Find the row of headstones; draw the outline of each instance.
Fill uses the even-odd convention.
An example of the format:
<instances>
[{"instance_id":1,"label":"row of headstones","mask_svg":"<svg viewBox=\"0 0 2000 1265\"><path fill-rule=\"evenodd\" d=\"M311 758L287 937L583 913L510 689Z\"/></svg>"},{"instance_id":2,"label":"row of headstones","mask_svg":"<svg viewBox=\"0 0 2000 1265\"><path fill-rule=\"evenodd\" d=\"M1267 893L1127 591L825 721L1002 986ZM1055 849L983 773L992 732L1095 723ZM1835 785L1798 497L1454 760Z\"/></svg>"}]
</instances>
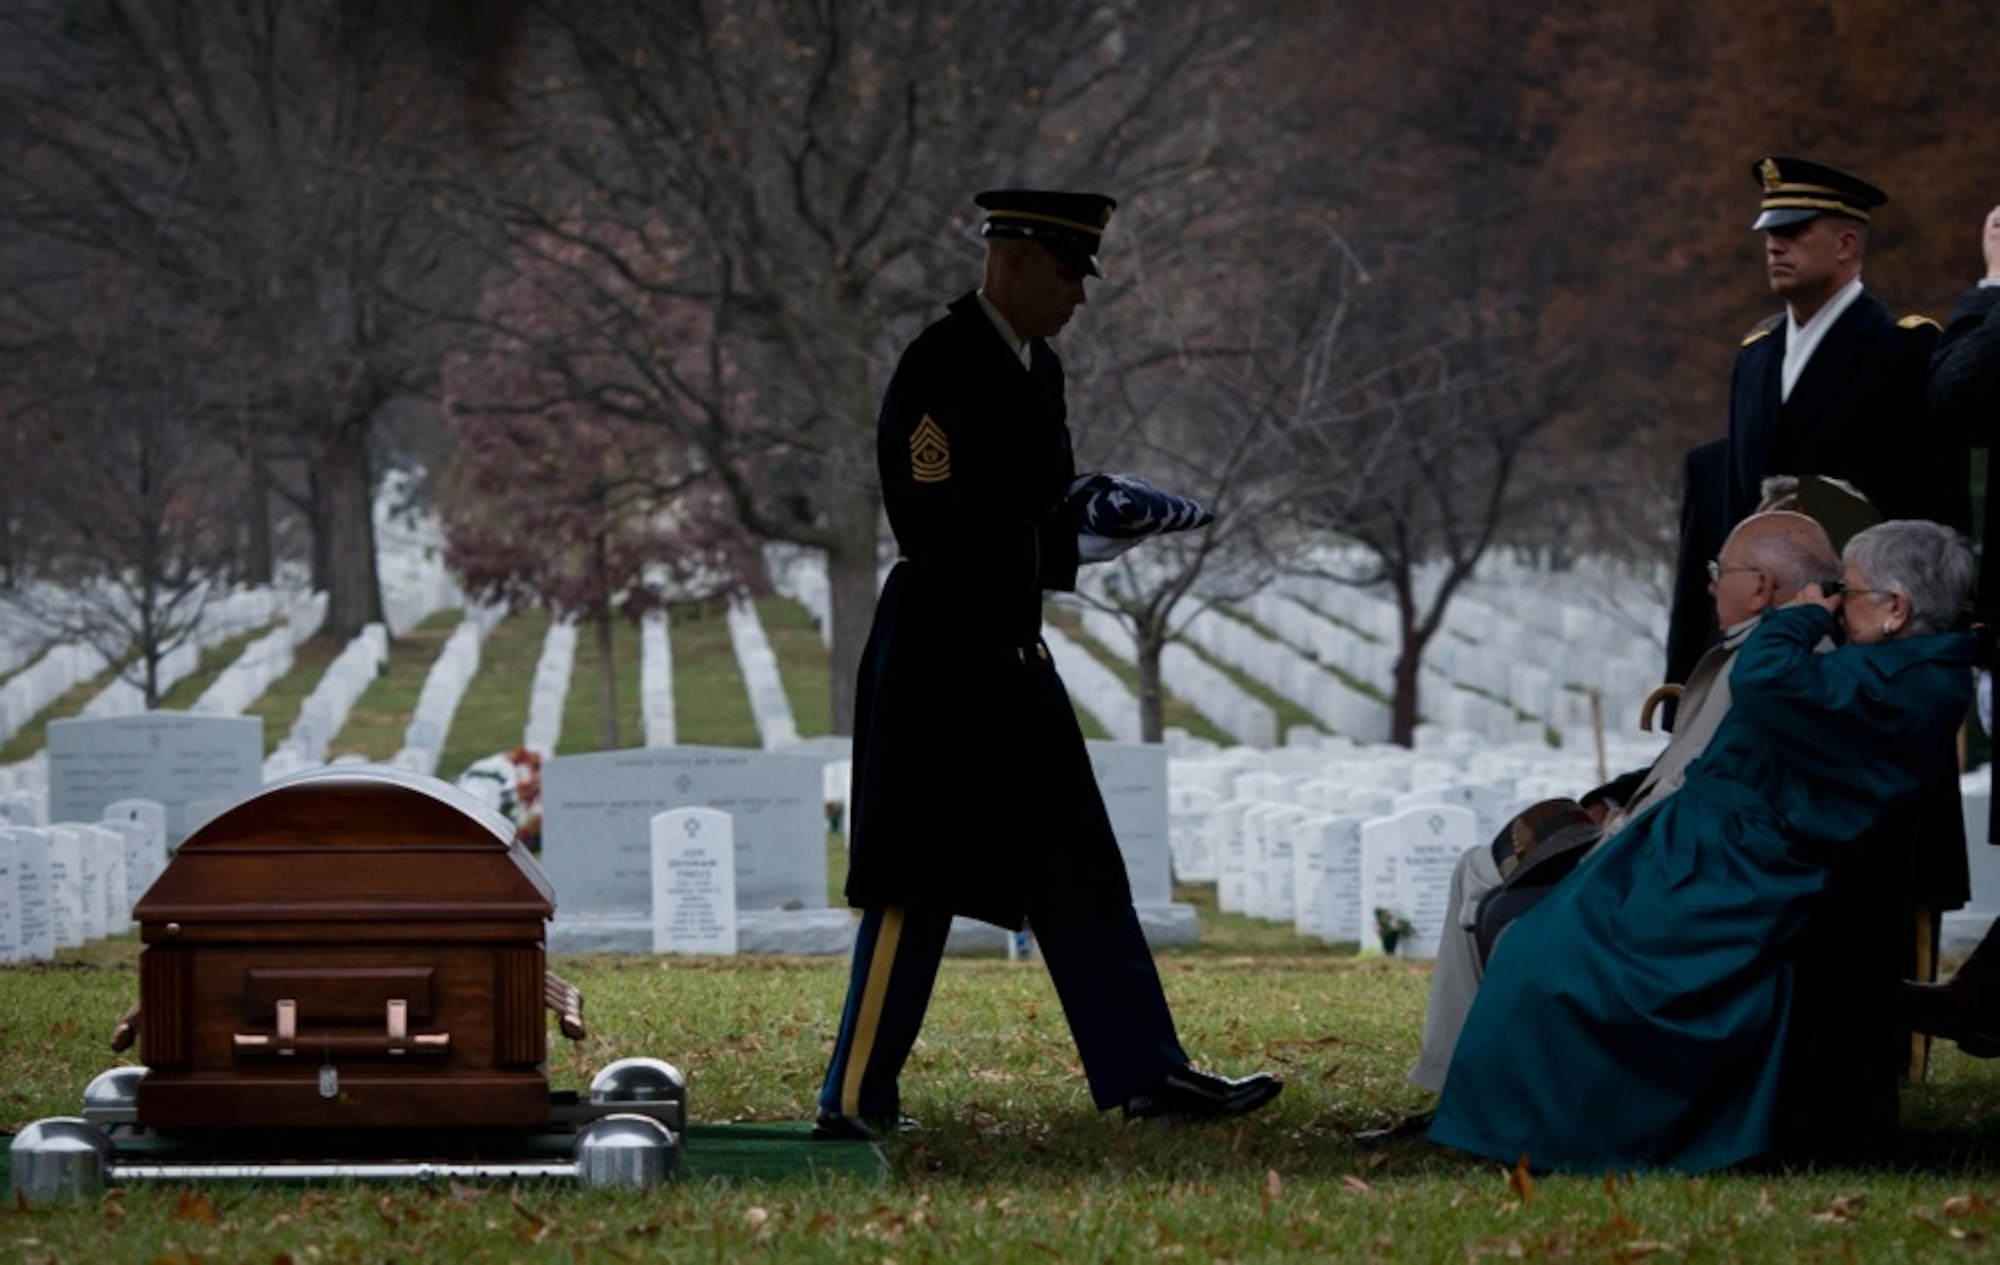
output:
<instances>
[{"instance_id":1,"label":"row of headstones","mask_svg":"<svg viewBox=\"0 0 2000 1265\"><path fill-rule=\"evenodd\" d=\"M399 637L439 611L464 606L462 591L445 565L446 543L440 522L433 512L413 508L423 500L414 493L423 476L421 470L393 469L383 475L372 504L378 578L382 594L384 621L392 636Z\"/></svg>"},{"instance_id":2,"label":"row of headstones","mask_svg":"<svg viewBox=\"0 0 2000 1265\"><path fill-rule=\"evenodd\" d=\"M42 656L10 677L0 688L0 741L9 740L46 707L78 685L96 676L109 666L105 656L93 647L79 643L65 643L52 647Z\"/></svg>"},{"instance_id":3,"label":"row of headstones","mask_svg":"<svg viewBox=\"0 0 2000 1265\"><path fill-rule=\"evenodd\" d=\"M747 688L751 709L762 747L768 751L796 744L799 738L793 712L781 678L778 661L754 605L738 597L730 602L727 613L727 624L737 662Z\"/></svg>"},{"instance_id":4,"label":"row of headstones","mask_svg":"<svg viewBox=\"0 0 2000 1265\"><path fill-rule=\"evenodd\" d=\"M1230 677L1184 645L1174 641L1162 649L1161 664L1162 687L1173 697L1187 701L1212 723L1238 741L1255 746L1274 746L1277 733L1276 713L1270 705L1249 694ZM1137 650L1129 628L1112 613L1090 605L1083 612L1083 630L1122 662L1136 664ZM1066 682L1071 678L1070 659L1057 658Z\"/></svg>"},{"instance_id":5,"label":"row of headstones","mask_svg":"<svg viewBox=\"0 0 2000 1265\"><path fill-rule=\"evenodd\" d=\"M680 880L695 886L656 891L669 869L652 854L654 844L700 837L713 844L718 826L675 825L663 837L657 818L682 809L710 809L729 817L734 861L730 874L736 920L746 952L839 953L850 946L854 929L848 910L827 907L826 842L832 796L844 797L850 764L842 742L830 741L781 752L699 747L608 752L550 759L542 765L543 827L541 862L557 892L558 914L550 933L553 952L644 952L653 942L660 918L672 923L658 934L687 943L725 934L728 920L718 905L723 877L683 860ZM1090 755L1131 876L1135 902L1148 933L1193 938L1193 909L1173 904L1167 816L1167 758L1161 746L1091 742Z\"/></svg>"},{"instance_id":6,"label":"row of headstones","mask_svg":"<svg viewBox=\"0 0 2000 1265\"><path fill-rule=\"evenodd\" d=\"M763 554L767 574L776 593L797 602L806 609L825 643L831 643L831 589L824 552L779 542L764 545Z\"/></svg>"},{"instance_id":7,"label":"row of headstones","mask_svg":"<svg viewBox=\"0 0 2000 1265\"><path fill-rule=\"evenodd\" d=\"M168 854L164 806L152 801L123 801L106 806L103 819L96 822L59 822L44 827L0 826L0 963L52 960L57 951L122 933L130 925L133 906L164 868Z\"/></svg>"},{"instance_id":8,"label":"row of headstones","mask_svg":"<svg viewBox=\"0 0 2000 1265\"><path fill-rule=\"evenodd\" d=\"M1424 748L1367 747L1322 737L1274 752L1216 751L1185 740L1172 764L1170 835L1176 875L1188 881L1215 881L1220 909L1291 924L1302 935L1380 948L1384 927L1408 926L1396 951L1423 957L1435 952L1452 865L1466 848L1490 841L1516 811L1543 798L1578 795L1605 776L1591 761L1534 744L1483 747L1473 734L1432 730ZM1606 753L1609 773L1643 766L1658 752L1657 742L1622 742Z\"/></svg>"},{"instance_id":9,"label":"row of headstones","mask_svg":"<svg viewBox=\"0 0 2000 1265\"><path fill-rule=\"evenodd\" d=\"M7 741L54 700L106 670L111 663L100 650L79 642L65 642L55 646L0 684L0 741ZM206 603L193 636L164 656L158 667L158 685L164 690L184 678L198 667L200 651L272 619L282 599L271 589L255 589L230 594ZM85 704L81 714L93 716L134 714L145 709L143 692L134 684L121 678L113 681ZM27 639L30 634L17 630L16 635Z\"/></svg>"},{"instance_id":10,"label":"row of headstones","mask_svg":"<svg viewBox=\"0 0 2000 1265\"><path fill-rule=\"evenodd\" d=\"M330 599L325 591L295 597L284 622L252 642L212 681L190 710L203 714L238 717L268 689L271 684L292 670L297 647L318 633L324 622Z\"/></svg>"},{"instance_id":11,"label":"row of headstones","mask_svg":"<svg viewBox=\"0 0 2000 1265\"><path fill-rule=\"evenodd\" d=\"M444 742L469 683L480 667L482 643L508 610L504 605L470 606L430 667L411 718L405 728L403 744L391 761L394 766L428 774L435 774Z\"/></svg>"},{"instance_id":12,"label":"row of headstones","mask_svg":"<svg viewBox=\"0 0 2000 1265\"><path fill-rule=\"evenodd\" d=\"M1563 573L1527 566L1506 555L1493 555L1481 568L1496 579L1474 579L1446 608L1444 631L1428 642L1423 664L1424 712L1437 722L1503 741L1524 739L1546 728L1582 739L1593 724L1591 689L1612 702L1641 700L1657 679L1658 631L1665 614L1643 580L1607 563L1582 562ZM1362 681L1385 697L1391 690L1399 647L1399 617L1395 605L1363 589L1310 574L1289 574L1240 601L1244 616L1276 634L1276 639L1214 609L1193 618L1186 635L1211 656L1300 704L1330 731L1373 741L1388 736L1388 704L1348 683ZM1226 730L1241 736L1258 722L1238 722L1230 704L1175 677L1162 662L1163 683L1176 696L1187 697ZM1113 617L1087 612L1085 629L1129 661L1129 637L1119 633ZM1360 560L1338 550L1321 550L1316 569L1354 571ZM1563 646L1566 682L1542 665L1551 644ZM1616 609L1588 609L1564 597L1570 590ZM1420 587L1435 587L1434 567L1419 577Z\"/></svg>"},{"instance_id":13,"label":"row of headstones","mask_svg":"<svg viewBox=\"0 0 2000 1265\"><path fill-rule=\"evenodd\" d=\"M643 745L649 748L673 746L677 739L676 711L673 696L673 677L669 617L663 609L647 613L642 619L640 629L640 716Z\"/></svg>"},{"instance_id":14,"label":"row of headstones","mask_svg":"<svg viewBox=\"0 0 2000 1265\"><path fill-rule=\"evenodd\" d=\"M554 752L560 738L566 702L573 670L578 633L576 623L560 619L550 622L530 685L528 715L523 734L523 745L545 756Z\"/></svg>"},{"instance_id":15,"label":"row of headstones","mask_svg":"<svg viewBox=\"0 0 2000 1265\"><path fill-rule=\"evenodd\" d=\"M1561 646L1566 681L1597 689L1606 698L1641 698L1657 681L1665 612L1655 584L1608 559L1584 558L1559 572L1529 564L1503 551L1483 558L1479 572L1446 606L1441 631L1426 644L1425 666L1450 682L1484 692L1563 731L1586 723L1583 700L1541 667L1551 645ZM1380 686L1391 680L1400 634L1396 606L1382 599L1314 573L1282 577L1261 598L1283 595L1313 613L1338 612L1343 629L1332 635L1311 625L1298 629L1284 612L1273 613L1272 624L1285 624L1288 639L1361 680ZM1358 560L1324 549L1315 572L1353 573ZM1436 586L1438 567L1420 568L1420 597Z\"/></svg>"},{"instance_id":16,"label":"row of headstones","mask_svg":"<svg viewBox=\"0 0 2000 1265\"><path fill-rule=\"evenodd\" d=\"M1211 607L1188 621L1185 636L1205 652L1303 707L1327 731L1365 742L1385 742L1391 730L1388 705L1351 687L1338 676L1302 654L1287 643L1271 639L1249 624Z\"/></svg>"},{"instance_id":17,"label":"row of headstones","mask_svg":"<svg viewBox=\"0 0 2000 1265\"><path fill-rule=\"evenodd\" d=\"M286 739L279 743L265 762L265 775L268 779L326 761L328 746L344 725L353 706L370 683L386 668L389 657L388 630L384 624L372 623L355 636L329 666L303 703Z\"/></svg>"},{"instance_id":18,"label":"row of headstones","mask_svg":"<svg viewBox=\"0 0 2000 1265\"><path fill-rule=\"evenodd\" d=\"M1142 734L1138 698L1113 671L1072 640L1052 623L1043 628L1043 638L1061 674L1063 682L1074 703L1095 718L1113 741L1139 742Z\"/></svg>"},{"instance_id":19,"label":"row of headstones","mask_svg":"<svg viewBox=\"0 0 2000 1265\"><path fill-rule=\"evenodd\" d=\"M236 591L220 596L204 596L192 631L161 655L153 670L155 688L163 694L199 669L202 652L250 630L273 622L285 601L279 591L266 587ZM146 710L146 695L140 683L128 675L118 675L86 703L77 714L86 717L97 717L140 714Z\"/></svg>"}]
</instances>

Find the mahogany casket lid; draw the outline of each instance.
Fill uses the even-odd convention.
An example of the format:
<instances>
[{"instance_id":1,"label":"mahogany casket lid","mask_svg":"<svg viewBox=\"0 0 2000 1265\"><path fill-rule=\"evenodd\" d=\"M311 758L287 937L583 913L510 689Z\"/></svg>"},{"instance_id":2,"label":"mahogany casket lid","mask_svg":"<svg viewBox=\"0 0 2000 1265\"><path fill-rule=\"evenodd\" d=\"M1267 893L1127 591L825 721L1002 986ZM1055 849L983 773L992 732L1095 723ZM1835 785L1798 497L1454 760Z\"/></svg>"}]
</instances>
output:
<instances>
[{"instance_id":1,"label":"mahogany casket lid","mask_svg":"<svg viewBox=\"0 0 2000 1265\"><path fill-rule=\"evenodd\" d=\"M462 789L438 779L387 766L349 765L310 770L280 780L225 810L187 838L160 876L135 905L133 915L140 923L257 920L437 919L548 918L554 914L554 888L506 819Z\"/></svg>"}]
</instances>

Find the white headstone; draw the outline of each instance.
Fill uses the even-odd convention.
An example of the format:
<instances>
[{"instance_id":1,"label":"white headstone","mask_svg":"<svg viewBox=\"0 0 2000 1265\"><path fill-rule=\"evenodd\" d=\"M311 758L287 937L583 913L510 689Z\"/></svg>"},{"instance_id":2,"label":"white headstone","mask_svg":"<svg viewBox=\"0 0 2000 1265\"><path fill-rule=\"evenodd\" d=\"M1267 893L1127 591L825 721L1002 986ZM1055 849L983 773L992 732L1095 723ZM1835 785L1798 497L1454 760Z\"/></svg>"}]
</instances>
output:
<instances>
[{"instance_id":1,"label":"white headstone","mask_svg":"<svg viewBox=\"0 0 2000 1265\"><path fill-rule=\"evenodd\" d=\"M164 847L143 822L112 818L96 823L100 828L110 831L118 837L124 860L124 884L121 915L129 920L130 911L165 867L166 859Z\"/></svg>"},{"instance_id":2,"label":"white headstone","mask_svg":"<svg viewBox=\"0 0 2000 1265\"><path fill-rule=\"evenodd\" d=\"M1150 945L1195 943L1199 938L1199 922L1194 906L1173 901L1174 863L1170 834L1167 751L1162 745L1091 740L1086 744L1095 776L1127 869L1135 911Z\"/></svg>"},{"instance_id":3,"label":"white headstone","mask_svg":"<svg viewBox=\"0 0 2000 1265\"><path fill-rule=\"evenodd\" d=\"M99 903L96 921L96 933L99 937L121 934L129 927L132 904L128 896L128 879L124 839L121 835L99 823L79 823L74 827L83 834L86 844L94 853L99 877L97 892Z\"/></svg>"},{"instance_id":4,"label":"white headstone","mask_svg":"<svg viewBox=\"0 0 2000 1265\"><path fill-rule=\"evenodd\" d=\"M136 822L144 826L150 834L156 836L163 856L167 847L168 833L166 807L161 802L145 799L126 799L112 802L105 807L101 818L107 821L116 820Z\"/></svg>"},{"instance_id":5,"label":"white headstone","mask_svg":"<svg viewBox=\"0 0 2000 1265\"><path fill-rule=\"evenodd\" d=\"M263 789L263 726L260 718L212 716L173 712L154 712L131 716L52 721L47 730L50 821L96 821L115 802L137 798L154 800L166 808L168 845L174 847L191 832L186 813L191 801L212 801L226 807Z\"/></svg>"},{"instance_id":6,"label":"white headstone","mask_svg":"<svg viewBox=\"0 0 2000 1265\"><path fill-rule=\"evenodd\" d=\"M1123 854L1135 905L1162 904L1172 901L1172 858L1169 837L1166 752L1162 746L1092 740L1086 744L1096 780Z\"/></svg>"},{"instance_id":7,"label":"white headstone","mask_svg":"<svg viewBox=\"0 0 2000 1265\"><path fill-rule=\"evenodd\" d=\"M1213 882L1216 876L1214 859L1209 833L1209 820L1220 797L1213 791L1199 785L1169 785L1169 820L1170 842L1175 876L1185 882Z\"/></svg>"},{"instance_id":8,"label":"white headstone","mask_svg":"<svg viewBox=\"0 0 2000 1265\"><path fill-rule=\"evenodd\" d=\"M1243 823L1244 814L1257 805L1255 801L1231 798L1219 802L1210 816L1210 835L1216 870L1218 908L1224 912L1246 912L1249 883L1249 862Z\"/></svg>"},{"instance_id":9,"label":"white headstone","mask_svg":"<svg viewBox=\"0 0 2000 1265\"><path fill-rule=\"evenodd\" d=\"M738 947L735 852L732 821L728 814L709 808L683 808L657 814L650 822L653 951L657 953L734 955Z\"/></svg>"},{"instance_id":10,"label":"white headstone","mask_svg":"<svg viewBox=\"0 0 2000 1265\"><path fill-rule=\"evenodd\" d=\"M1962 814L1966 838L1971 894L1965 908L1943 914L1939 955L1954 962L1968 956L2000 918L2000 847L1988 842L1991 789L1991 766L1963 775L1960 781Z\"/></svg>"},{"instance_id":11,"label":"white headstone","mask_svg":"<svg viewBox=\"0 0 2000 1265\"><path fill-rule=\"evenodd\" d=\"M1433 958L1448 915L1447 898L1451 874L1461 854L1476 841L1474 814L1468 808L1434 804L1365 823L1361 829L1361 947L1365 952L1384 948L1377 911L1410 925L1394 948L1400 956Z\"/></svg>"},{"instance_id":12,"label":"white headstone","mask_svg":"<svg viewBox=\"0 0 2000 1265\"><path fill-rule=\"evenodd\" d=\"M680 746L548 758L543 765L543 867L556 889L558 914L551 928L552 941L588 950L643 952L651 937L651 820L658 814L684 807L712 808L730 815L734 829L736 907L745 915L773 911L819 911L827 908L826 822L821 758L744 749Z\"/></svg>"},{"instance_id":13,"label":"white headstone","mask_svg":"<svg viewBox=\"0 0 2000 1265\"><path fill-rule=\"evenodd\" d=\"M21 845L12 829L0 828L0 963L13 963L23 960L20 876L20 859Z\"/></svg>"},{"instance_id":14,"label":"white headstone","mask_svg":"<svg viewBox=\"0 0 2000 1265\"><path fill-rule=\"evenodd\" d=\"M53 825L43 830L48 840L48 889L55 948L72 948L82 945L91 935L90 895L88 875L90 858L81 836L63 825Z\"/></svg>"},{"instance_id":15,"label":"white headstone","mask_svg":"<svg viewBox=\"0 0 2000 1265\"><path fill-rule=\"evenodd\" d=\"M1300 933L1332 942L1360 943L1361 935L1361 828L1367 817L1336 814L1311 817L1302 825L1302 845L1295 848L1297 910L1295 924Z\"/></svg>"},{"instance_id":16,"label":"white headstone","mask_svg":"<svg viewBox=\"0 0 2000 1265\"><path fill-rule=\"evenodd\" d=\"M47 961L53 959L56 951L52 890L51 839L44 829L16 827L8 831L16 844L15 853L19 892L20 953L24 961Z\"/></svg>"}]
</instances>

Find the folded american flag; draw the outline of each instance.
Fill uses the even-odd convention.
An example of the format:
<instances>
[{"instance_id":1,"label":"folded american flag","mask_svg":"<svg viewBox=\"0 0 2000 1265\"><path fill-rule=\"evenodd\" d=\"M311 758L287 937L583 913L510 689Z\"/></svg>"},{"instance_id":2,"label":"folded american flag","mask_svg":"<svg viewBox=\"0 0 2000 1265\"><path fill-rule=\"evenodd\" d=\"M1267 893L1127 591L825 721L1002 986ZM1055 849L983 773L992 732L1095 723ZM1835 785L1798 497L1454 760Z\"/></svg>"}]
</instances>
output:
<instances>
[{"instance_id":1,"label":"folded american flag","mask_svg":"<svg viewBox=\"0 0 2000 1265\"><path fill-rule=\"evenodd\" d=\"M1195 500L1160 490L1137 475L1094 473L1078 477L1072 484L1064 504L1074 517L1079 533L1108 538L1133 538L1194 529L1210 524L1215 516Z\"/></svg>"}]
</instances>

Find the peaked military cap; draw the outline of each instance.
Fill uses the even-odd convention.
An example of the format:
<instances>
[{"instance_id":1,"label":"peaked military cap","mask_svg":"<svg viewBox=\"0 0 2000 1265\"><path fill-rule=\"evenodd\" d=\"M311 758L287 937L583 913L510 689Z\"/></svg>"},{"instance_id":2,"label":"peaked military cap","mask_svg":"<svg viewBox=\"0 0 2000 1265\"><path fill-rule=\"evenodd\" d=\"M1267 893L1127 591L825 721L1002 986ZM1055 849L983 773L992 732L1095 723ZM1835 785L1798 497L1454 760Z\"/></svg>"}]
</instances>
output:
<instances>
[{"instance_id":1,"label":"peaked military cap","mask_svg":"<svg viewBox=\"0 0 2000 1265\"><path fill-rule=\"evenodd\" d=\"M1027 189L997 189L976 194L975 203L987 212L981 231L983 236L1017 238L1038 242L1064 260L1095 277L1103 274L1096 256L1104 230L1117 204L1113 198L1099 194Z\"/></svg>"},{"instance_id":2,"label":"peaked military cap","mask_svg":"<svg viewBox=\"0 0 2000 1265\"><path fill-rule=\"evenodd\" d=\"M1868 224L1871 210L1889 201L1886 193L1862 179L1817 162L1791 156L1772 154L1753 163L1750 171L1763 190L1760 214L1751 228L1761 231L1799 223L1823 214L1840 215Z\"/></svg>"}]
</instances>

